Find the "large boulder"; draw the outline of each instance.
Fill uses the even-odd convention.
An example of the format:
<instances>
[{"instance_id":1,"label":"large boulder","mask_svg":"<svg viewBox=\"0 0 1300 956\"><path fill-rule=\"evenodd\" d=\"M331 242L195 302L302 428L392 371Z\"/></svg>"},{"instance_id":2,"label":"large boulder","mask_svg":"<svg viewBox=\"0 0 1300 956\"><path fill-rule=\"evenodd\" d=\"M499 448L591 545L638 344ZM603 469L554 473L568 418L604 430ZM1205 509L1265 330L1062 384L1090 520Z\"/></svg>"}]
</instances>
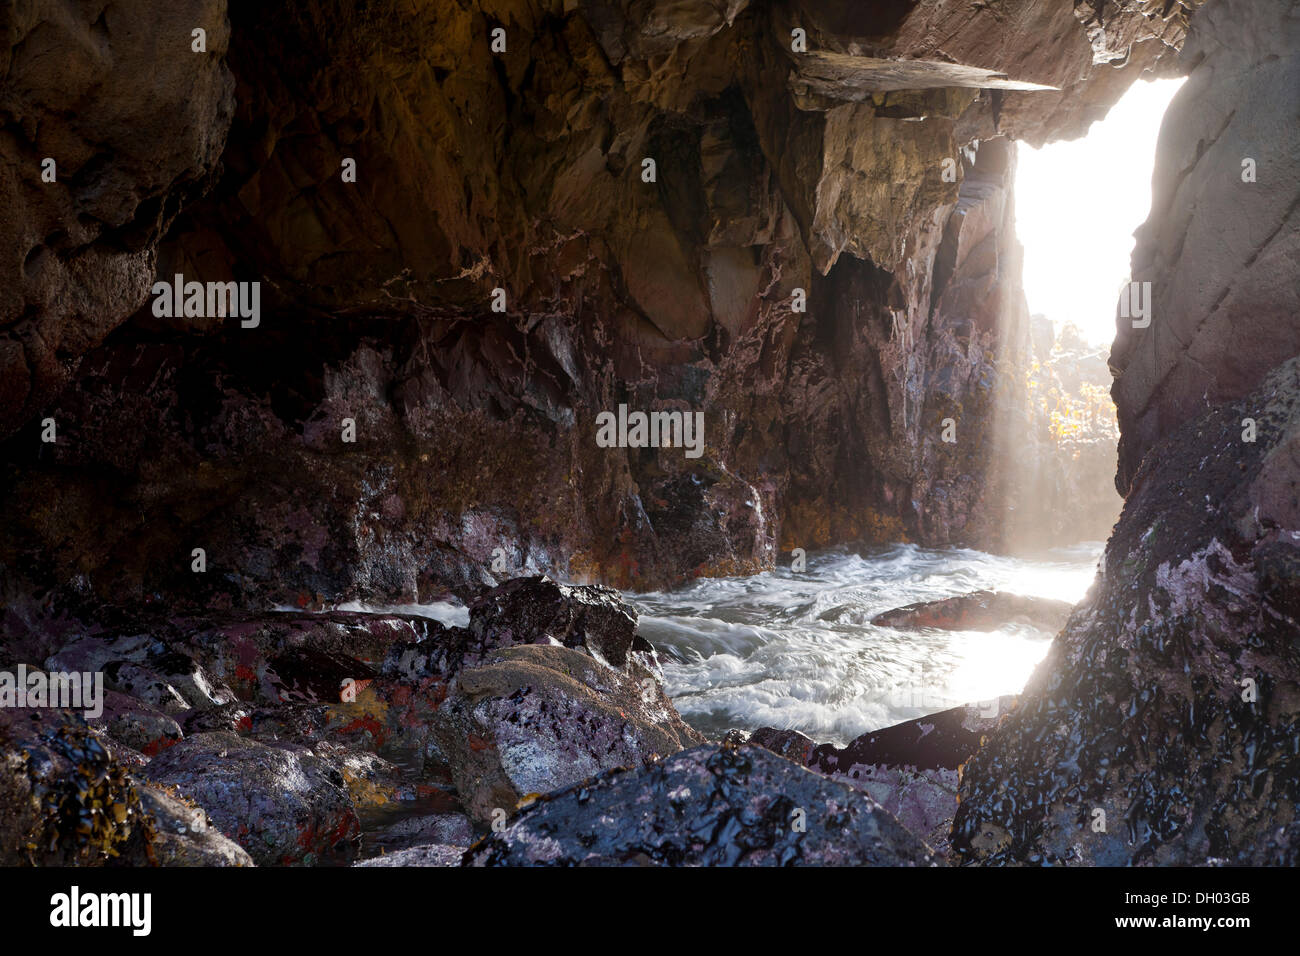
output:
<instances>
[{"instance_id":1,"label":"large boulder","mask_svg":"<svg viewBox=\"0 0 1300 956\"><path fill-rule=\"evenodd\" d=\"M1300 734L1300 663L1295 640L1300 628L1300 506L1300 358L1276 369L1246 400L1227 404L1185 425L1154 446L1138 471L1093 589L1071 617L1018 702L963 769L952 847L963 861L982 863L1177 864L1296 865L1300 860L1300 771L1295 750Z\"/></svg>"},{"instance_id":2,"label":"large boulder","mask_svg":"<svg viewBox=\"0 0 1300 956\"><path fill-rule=\"evenodd\" d=\"M258 865L345 862L356 856L361 827L342 774L333 764L298 746L271 746L228 733L213 732L191 736L153 758L140 773L149 781L175 790L204 808L216 826L246 849Z\"/></svg>"},{"instance_id":3,"label":"large boulder","mask_svg":"<svg viewBox=\"0 0 1300 956\"><path fill-rule=\"evenodd\" d=\"M879 626L908 629L928 628L991 631L1016 623L1025 624L1054 633L1064 624L1072 608L1070 603L1053 599L987 590L981 590L967 594L909 605L884 612L872 618L872 623Z\"/></svg>"},{"instance_id":4,"label":"large boulder","mask_svg":"<svg viewBox=\"0 0 1300 956\"><path fill-rule=\"evenodd\" d=\"M638 766L702 742L704 738L681 720L659 683L647 670L629 675L616 670L587 655L565 647L523 645L504 649L488 663L459 673L433 720L438 752L450 769L462 801L471 817L486 823L512 812L524 796L551 792L613 768Z\"/></svg>"},{"instance_id":5,"label":"large boulder","mask_svg":"<svg viewBox=\"0 0 1300 956\"><path fill-rule=\"evenodd\" d=\"M466 855L466 865L590 865L746 866L783 865L925 866L934 862L930 849L864 793L803 769L759 746L700 746L639 770L609 773L532 804L502 831L485 838Z\"/></svg>"}]
</instances>

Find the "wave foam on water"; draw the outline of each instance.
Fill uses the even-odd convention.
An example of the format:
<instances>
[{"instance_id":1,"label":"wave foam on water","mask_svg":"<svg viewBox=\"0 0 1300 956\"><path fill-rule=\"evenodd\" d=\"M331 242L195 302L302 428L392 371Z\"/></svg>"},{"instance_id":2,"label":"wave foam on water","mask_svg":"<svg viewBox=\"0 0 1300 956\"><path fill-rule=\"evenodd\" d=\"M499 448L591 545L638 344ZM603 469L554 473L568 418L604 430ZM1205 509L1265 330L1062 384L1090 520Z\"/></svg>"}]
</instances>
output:
<instances>
[{"instance_id":1,"label":"wave foam on water","mask_svg":"<svg viewBox=\"0 0 1300 956\"><path fill-rule=\"evenodd\" d=\"M663 660L668 691L685 720L714 738L734 727L750 730L763 726L796 729L818 741L842 744L865 732L964 703L1019 693L1055 635L1017 623L992 632L923 630L907 631L870 625L871 617L896 607L988 589L1078 602L1091 585L1103 544L1096 542L1050 551L1035 559L998 556L966 549L926 549L903 544L865 555L838 550L810 557L806 571L792 572L788 567L745 578L702 579L678 591L625 595L640 612L640 633L655 645Z\"/></svg>"}]
</instances>

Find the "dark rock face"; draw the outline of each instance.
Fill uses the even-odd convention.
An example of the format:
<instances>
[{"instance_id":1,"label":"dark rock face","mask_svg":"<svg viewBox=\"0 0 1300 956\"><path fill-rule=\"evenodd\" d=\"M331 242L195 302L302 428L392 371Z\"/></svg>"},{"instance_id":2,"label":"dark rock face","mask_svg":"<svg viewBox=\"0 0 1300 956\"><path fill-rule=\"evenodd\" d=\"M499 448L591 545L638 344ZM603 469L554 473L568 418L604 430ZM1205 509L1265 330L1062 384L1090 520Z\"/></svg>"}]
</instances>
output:
<instances>
[{"instance_id":1,"label":"dark rock face","mask_svg":"<svg viewBox=\"0 0 1300 956\"><path fill-rule=\"evenodd\" d=\"M83 356L144 302L154 277L156 245L184 204L201 193L218 162L234 110L234 81L225 61L229 36L225 0L179 0L164 7L134 0L102 8L41 0L0 9L0 437L49 407ZM191 53L191 30L198 25L207 30L207 53ZM42 178L46 158L55 160L52 182Z\"/></svg>"},{"instance_id":2,"label":"dark rock face","mask_svg":"<svg viewBox=\"0 0 1300 956\"><path fill-rule=\"evenodd\" d=\"M952 630L972 630L991 631L1013 622L1022 622L1054 633L1064 624L1073 606L1063 601L983 590L950 598L914 604L884 612L871 619L873 624L898 628L936 628Z\"/></svg>"},{"instance_id":3,"label":"dark rock face","mask_svg":"<svg viewBox=\"0 0 1300 956\"><path fill-rule=\"evenodd\" d=\"M187 738L151 760L141 773L155 783L175 788L205 808L215 824L247 850L254 861L261 865L347 861L357 853L361 826L339 771L309 752L265 745L227 733L206 733Z\"/></svg>"},{"instance_id":4,"label":"dark rock face","mask_svg":"<svg viewBox=\"0 0 1300 956\"><path fill-rule=\"evenodd\" d=\"M1163 438L1213 405L1247 396L1271 368L1300 351L1300 284L1296 280L1300 243L1300 136L1296 91L1300 86L1300 7L1289 1L1258 4L1243 0L1217 0L1196 17L1182 56L1189 78L1168 109L1157 150L1151 214L1139 231L1132 259L1132 279L1152 282L1150 326L1137 330L1130 320L1119 319L1110 363L1117 375L1113 390L1122 429L1117 487L1126 495L1145 456ZM1254 166L1253 181L1244 181L1248 159Z\"/></svg>"},{"instance_id":5,"label":"dark rock face","mask_svg":"<svg viewBox=\"0 0 1300 956\"><path fill-rule=\"evenodd\" d=\"M1102 864L1297 864L1300 838L1295 814L1300 787L1295 747L1300 734L1300 657L1294 640L1300 626L1294 583L1299 560L1300 516L1296 503L1300 479L1300 360L1293 359L1272 373L1247 400L1225 405L1183 426L1153 448L1139 469L1093 590L1075 612L1011 712L962 772L961 803L953 827L953 847L964 861ZM1257 441L1243 441L1243 418L1257 421Z\"/></svg>"},{"instance_id":6,"label":"dark rock face","mask_svg":"<svg viewBox=\"0 0 1300 956\"><path fill-rule=\"evenodd\" d=\"M489 836L466 855L465 865L656 865L679 866L834 865L919 866L933 863L929 849L872 800L853 789L811 773L757 746L701 746L635 772L613 772L534 803L503 831Z\"/></svg>"},{"instance_id":7,"label":"dark rock face","mask_svg":"<svg viewBox=\"0 0 1300 956\"><path fill-rule=\"evenodd\" d=\"M637 616L614 590L601 587L576 587L559 584L542 576L514 580L487 592L471 606L469 630L485 647L499 647L520 644L551 643L583 650L597 661L620 671L637 666L654 673L658 667L654 648L636 633Z\"/></svg>"},{"instance_id":8,"label":"dark rock face","mask_svg":"<svg viewBox=\"0 0 1300 956\"><path fill-rule=\"evenodd\" d=\"M521 811L464 857L472 864L927 865L949 848L966 863L1281 863L1300 862L1296 741L1300 736L1299 373L1293 360L1255 391L1262 374L1296 353L1296 4L1214 0L1190 22L1197 0L637 3L452 4L183 0L158 13L129 0L98 10L39 0L0 12L0 663L103 672L110 691L100 718L0 713L0 863L348 863L381 831L385 865L457 864L477 824ZM646 588L771 568L780 551L856 541L1015 547L1054 509L1053 534L1085 532L1070 509L1093 506L1060 476L1061 447L1033 403L1034 330L1024 304L1011 189L1017 141L1081 134L1139 75L1191 70L1161 141L1153 212L1134 253L1134 279L1154 282L1152 326L1121 330L1111 357L1123 436L1117 486L1129 496L1094 591L1070 619L1015 710L999 722L962 707L829 748L793 731L759 731L750 745L702 746L664 696L658 662L616 593L538 577ZM262 323L155 316L145 301L153 278L263 283ZM621 407L704 417L703 447L609 448L595 442L597 416ZM467 628L410 615L318 611L342 601L421 602L453 594L473 601ZM1006 613L980 596L927 621ZM1084 450L1083 482L1099 474L1101 440ZM207 28L207 52L186 46L195 25Z\"/></svg>"},{"instance_id":9,"label":"dark rock face","mask_svg":"<svg viewBox=\"0 0 1300 956\"><path fill-rule=\"evenodd\" d=\"M683 722L664 693L655 650L636 635L636 614L614 591L529 577L489 590L472 606L469 627L449 627L420 617L337 611L322 613L213 614L210 619L106 614L97 633L26 633L4 643L3 666L45 660L47 669L104 674L103 712L86 722L66 711L0 709L0 799L12 862L308 865L341 864L381 851L425 865L457 857L474 841L474 828L514 813L518 802L616 767L639 767L704 740ZM17 634L21 622L9 607L0 621ZM433 846L438 850L402 855L413 847Z\"/></svg>"},{"instance_id":10,"label":"dark rock face","mask_svg":"<svg viewBox=\"0 0 1300 956\"><path fill-rule=\"evenodd\" d=\"M588 4L483 10L444 4L373 4L364 18L342 0L232 5L230 31L260 42L227 44L220 6L175 15L213 23L206 69L235 75L234 117L215 71L200 95L158 105L152 125L206 130L223 169L209 196L189 205L162 241L157 226L133 247L167 279L263 281L262 324L156 318L147 307L96 349L103 332L140 304L144 285L95 310L96 334L75 336L76 309L46 309L75 376L71 388L9 399L9 428L28 425L6 448L0 562L59 603L183 601L206 607L358 599L408 601L532 572L638 588L770 568L782 549L901 539L999 548L1015 483L982 460L1010 436L1024 397L996 387L1024 364L1028 341L1008 192L1016 136L1033 141L1081 132L1142 72L1168 70L1192 4L1064 5L1022 0L991 8L923 2L893 13L858 11L858 4ZM619 407L704 414L704 451L596 447L595 416ZM158 222L170 219L213 158L183 136L164 145L138 137L129 148L170 172ZM139 82L157 76L151 63L123 54L112 62ZM36 411L56 419L59 441L42 446L34 431ZM70 208L40 227L73 235ZM508 51L492 54L487 32L504 24ZM109 112L114 137L142 120ZM9 75L21 83L35 67L16 56ZM809 53L791 51L794 27L807 31ZM206 575L189 570L195 547L207 551ZM356 159L357 182L342 182L342 160ZM938 438L946 418L957 424L956 444ZM28 163L20 175L23 190L39 190ZM356 443L342 441L343 419L356 422ZM641 179L644 158L657 161L655 181ZM506 291L505 312L490 308L496 288ZM16 264L33 246L12 242Z\"/></svg>"}]
</instances>

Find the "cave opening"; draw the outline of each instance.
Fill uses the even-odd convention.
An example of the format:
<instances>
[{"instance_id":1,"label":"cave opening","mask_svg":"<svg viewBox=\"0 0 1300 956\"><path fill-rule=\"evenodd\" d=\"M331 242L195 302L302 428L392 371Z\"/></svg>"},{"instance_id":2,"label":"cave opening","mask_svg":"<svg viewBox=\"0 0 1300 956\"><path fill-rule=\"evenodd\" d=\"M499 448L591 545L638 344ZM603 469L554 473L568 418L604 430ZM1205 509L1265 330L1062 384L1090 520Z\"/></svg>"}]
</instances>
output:
<instances>
[{"instance_id":1,"label":"cave opening","mask_svg":"<svg viewBox=\"0 0 1300 956\"><path fill-rule=\"evenodd\" d=\"M1040 145L1018 143L1014 184L1014 224L1022 252L1022 284L1029 325L1029 355L1004 367L1024 366L1029 442L1040 454L1020 455L1026 419L999 421L1001 454L1019 462L1008 502L1004 544L1011 552L1028 553L1059 546L1091 546L1098 553L1123 505L1113 481L1119 434L1107 357L1116 331L1116 299L1128 279L1136 231L1149 215L1156 146L1163 117L1183 78L1136 81L1103 118L1093 122L1083 137Z\"/></svg>"},{"instance_id":2,"label":"cave opening","mask_svg":"<svg viewBox=\"0 0 1300 956\"><path fill-rule=\"evenodd\" d=\"M800 569L778 567L745 583L700 580L682 592L641 597L642 631L665 655L669 691L683 716L704 733L721 734L731 726L792 728L840 745L867 731L975 701L994 717L1037 667L1072 607L1093 583L1098 558L1124 503L1114 488L1118 433L1108 363L1118 290L1128 279L1135 230L1148 218L1157 141L1164 113L1183 79L1139 81L1081 138L1034 145L997 139L983 143L970 163L936 258L927 317L932 329L950 328L957 341L990 343L995 352L985 435L969 468L982 473L988 499L1005 507L987 529L970 522L945 544L887 543L822 551ZM956 500L964 491L959 479L941 489L940 500ZM995 221L1015 226L1004 245L988 224ZM998 276L997 293L975 280L986 273ZM924 379L932 389L945 381L941 370ZM987 257L997 242L996 265Z\"/></svg>"}]
</instances>

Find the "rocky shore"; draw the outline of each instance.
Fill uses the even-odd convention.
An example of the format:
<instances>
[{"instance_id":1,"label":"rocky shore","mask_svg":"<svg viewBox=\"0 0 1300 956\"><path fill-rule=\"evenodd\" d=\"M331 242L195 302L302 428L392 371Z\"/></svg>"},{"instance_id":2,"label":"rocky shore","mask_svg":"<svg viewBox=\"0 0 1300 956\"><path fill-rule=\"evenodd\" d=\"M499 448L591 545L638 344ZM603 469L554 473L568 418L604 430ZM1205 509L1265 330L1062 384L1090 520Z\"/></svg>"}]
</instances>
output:
<instances>
[{"instance_id":1,"label":"rocky shore","mask_svg":"<svg viewBox=\"0 0 1300 956\"><path fill-rule=\"evenodd\" d=\"M120 0L105 7L35 0L0 10L0 865L56 866L941 865L1297 865L1300 861L1300 132L1300 4L1292 0L1050 0L774 3L555 2L483 4ZM622 594L784 569L821 548L895 543L1005 551L1103 534L1114 514L1110 474L1125 501L1090 593L1075 607L988 591L886 613L890 628L995 627L1019 617L1057 636L1023 692L876 729L838 747L783 726L704 739L665 693L663 666ZM1163 122L1149 219L1138 232L1131 278L1150 287L1148 325L1121 319L1108 363L1120 437L1095 409L1100 357L1041 335L1024 302L1013 193L1017 146L1082 135L1140 77L1187 75ZM180 275L209 297L229 283L250 312L182 308ZM692 423L683 443L629 439L628 427ZM1072 170L1069 178L1103 190L1113 170ZM458 609L454 620L414 612L436 600Z\"/></svg>"}]
</instances>

